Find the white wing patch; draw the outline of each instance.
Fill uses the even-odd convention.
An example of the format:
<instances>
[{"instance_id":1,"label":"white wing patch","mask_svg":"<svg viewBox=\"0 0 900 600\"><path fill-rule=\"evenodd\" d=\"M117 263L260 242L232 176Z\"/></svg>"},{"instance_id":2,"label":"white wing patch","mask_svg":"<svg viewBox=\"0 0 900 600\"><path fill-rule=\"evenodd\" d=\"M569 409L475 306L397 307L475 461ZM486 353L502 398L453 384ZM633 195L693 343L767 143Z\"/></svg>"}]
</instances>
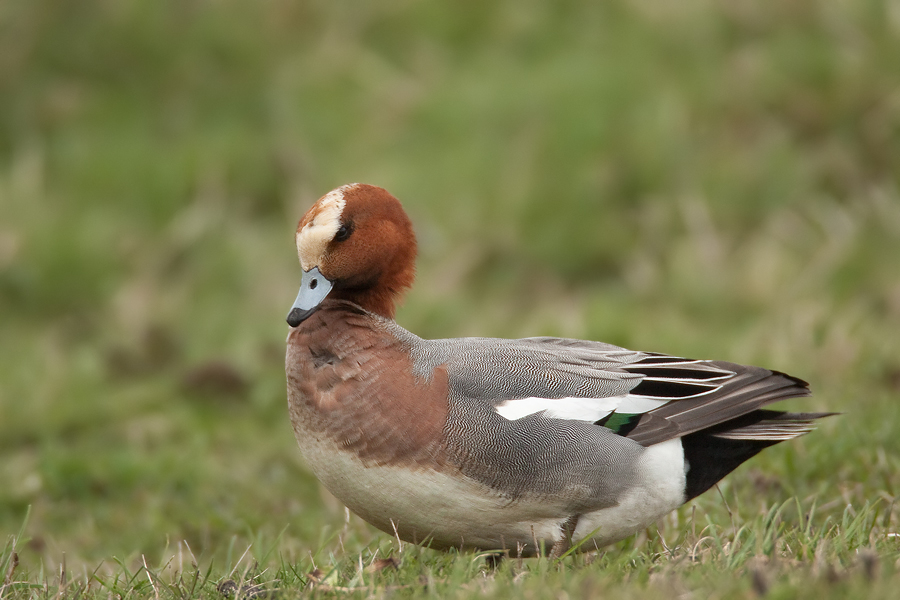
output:
<instances>
[{"instance_id":1,"label":"white wing patch","mask_svg":"<svg viewBox=\"0 0 900 600\"><path fill-rule=\"evenodd\" d=\"M735 376L734 372L706 362L662 355L646 355L643 359L620 368L630 374L643 376L631 392L622 395L597 398L569 397L553 399L534 397L506 400L495 404L495 412L509 420L517 420L532 414L540 413L547 418L585 421L595 423L604 419L613 413L630 415L650 412L673 401L693 399L713 394L720 390L726 381ZM609 357L615 353L608 352Z\"/></svg>"},{"instance_id":2,"label":"white wing patch","mask_svg":"<svg viewBox=\"0 0 900 600\"><path fill-rule=\"evenodd\" d=\"M569 397L554 399L531 397L527 398L506 400L496 405L495 409L498 414L509 420L517 420L529 415L542 412L544 417L550 418L596 422L615 412L634 414L647 412L665 404L669 401L640 396L624 395L601 398L585 398Z\"/></svg>"},{"instance_id":3,"label":"white wing patch","mask_svg":"<svg viewBox=\"0 0 900 600\"><path fill-rule=\"evenodd\" d=\"M614 397L602 398L598 399L569 397L556 399L531 397L527 398L507 400L495 406L496 412L508 420L517 420L529 415L543 411L545 417L552 418L587 421L594 422L604 417L615 410L619 403L620 398Z\"/></svg>"},{"instance_id":4,"label":"white wing patch","mask_svg":"<svg viewBox=\"0 0 900 600\"><path fill-rule=\"evenodd\" d=\"M663 399L640 395L625 395L616 397L621 402L615 412L631 414L645 413L668 403L670 399Z\"/></svg>"}]
</instances>

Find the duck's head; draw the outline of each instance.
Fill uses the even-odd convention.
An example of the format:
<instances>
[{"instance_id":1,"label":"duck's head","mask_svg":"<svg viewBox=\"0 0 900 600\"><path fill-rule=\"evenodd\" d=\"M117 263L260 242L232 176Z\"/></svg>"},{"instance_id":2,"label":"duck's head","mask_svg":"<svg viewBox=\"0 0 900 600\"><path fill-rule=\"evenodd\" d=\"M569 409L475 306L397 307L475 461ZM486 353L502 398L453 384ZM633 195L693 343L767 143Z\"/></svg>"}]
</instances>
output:
<instances>
[{"instance_id":1,"label":"duck's head","mask_svg":"<svg viewBox=\"0 0 900 600\"><path fill-rule=\"evenodd\" d=\"M398 200L385 190L375 186L355 183L342 186L321 197L307 212L299 222L296 234L296 243L302 271L300 290L287 318L288 325L295 327L312 314L326 297L352 301L366 310L393 319L396 304L402 292L412 284L417 246L411 223Z\"/></svg>"}]
</instances>

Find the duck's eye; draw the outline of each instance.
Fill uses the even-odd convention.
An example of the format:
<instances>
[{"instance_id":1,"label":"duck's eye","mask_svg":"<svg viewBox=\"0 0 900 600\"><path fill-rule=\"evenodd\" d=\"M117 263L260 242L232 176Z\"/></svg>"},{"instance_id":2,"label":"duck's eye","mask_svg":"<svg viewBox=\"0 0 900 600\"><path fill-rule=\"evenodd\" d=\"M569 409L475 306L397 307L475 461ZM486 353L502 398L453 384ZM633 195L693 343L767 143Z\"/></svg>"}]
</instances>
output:
<instances>
[{"instance_id":1,"label":"duck's eye","mask_svg":"<svg viewBox=\"0 0 900 600\"><path fill-rule=\"evenodd\" d=\"M351 224L342 224L336 233L333 240L338 242L346 240L351 234L353 229Z\"/></svg>"}]
</instances>

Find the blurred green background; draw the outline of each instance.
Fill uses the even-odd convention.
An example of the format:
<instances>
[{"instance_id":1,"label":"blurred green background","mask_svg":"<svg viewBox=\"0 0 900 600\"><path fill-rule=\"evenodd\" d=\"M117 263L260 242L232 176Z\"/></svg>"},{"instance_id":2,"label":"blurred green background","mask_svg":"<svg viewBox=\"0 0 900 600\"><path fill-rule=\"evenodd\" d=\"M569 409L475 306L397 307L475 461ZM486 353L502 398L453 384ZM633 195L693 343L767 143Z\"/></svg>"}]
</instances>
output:
<instances>
[{"instance_id":1,"label":"blurred green background","mask_svg":"<svg viewBox=\"0 0 900 600\"><path fill-rule=\"evenodd\" d=\"M31 507L20 559L24 565L96 564L109 558L161 557L183 539L197 556L221 557L240 541L278 538L278 552L301 558L344 524L343 508L321 492L296 450L285 408L283 364L285 317L300 280L292 232L305 209L334 186L357 181L383 186L403 201L415 223L420 243L419 280L397 317L402 325L424 337L557 335L601 340L638 349L759 364L807 378L817 395L793 408L846 411L804 439L767 451L728 479L722 489L740 515L790 498L817 499L822 517L881 499L884 530L897 531L900 467L900 4L886 1L535 1L377 2L274 0L5 0L0 3L0 535L17 533ZM694 504L727 521L719 496L711 492ZM351 524L362 545L381 536L355 520Z\"/></svg>"}]
</instances>

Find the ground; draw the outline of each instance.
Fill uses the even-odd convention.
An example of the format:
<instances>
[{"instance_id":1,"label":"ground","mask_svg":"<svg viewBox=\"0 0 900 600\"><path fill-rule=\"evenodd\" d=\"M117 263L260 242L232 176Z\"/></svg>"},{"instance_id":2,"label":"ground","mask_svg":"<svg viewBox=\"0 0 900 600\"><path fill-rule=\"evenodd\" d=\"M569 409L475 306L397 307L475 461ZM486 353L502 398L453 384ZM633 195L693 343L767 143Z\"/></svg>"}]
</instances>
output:
<instances>
[{"instance_id":1,"label":"ground","mask_svg":"<svg viewBox=\"0 0 900 600\"><path fill-rule=\"evenodd\" d=\"M104 1L13 0L0 7L0 485L0 597L223 597L216 587L252 597L273 589L345 596L712 598L888 598L900 583L900 435L900 15L894 2L690 2L664 7L648 1L480 2ZM355 180L381 185L405 202L420 236L419 280L397 316L402 325L424 337L561 335L680 355L758 364L809 380L815 396L789 404L791 410L842 411L809 436L764 451L711 490L650 529L609 548L552 560L503 561L493 569L482 556L438 553L403 544L367 526L321 490L297 452L286 413L283 355L287 313L300 280L292 230L307 207L329 189Z\"/></svg>"}]
</instances>

